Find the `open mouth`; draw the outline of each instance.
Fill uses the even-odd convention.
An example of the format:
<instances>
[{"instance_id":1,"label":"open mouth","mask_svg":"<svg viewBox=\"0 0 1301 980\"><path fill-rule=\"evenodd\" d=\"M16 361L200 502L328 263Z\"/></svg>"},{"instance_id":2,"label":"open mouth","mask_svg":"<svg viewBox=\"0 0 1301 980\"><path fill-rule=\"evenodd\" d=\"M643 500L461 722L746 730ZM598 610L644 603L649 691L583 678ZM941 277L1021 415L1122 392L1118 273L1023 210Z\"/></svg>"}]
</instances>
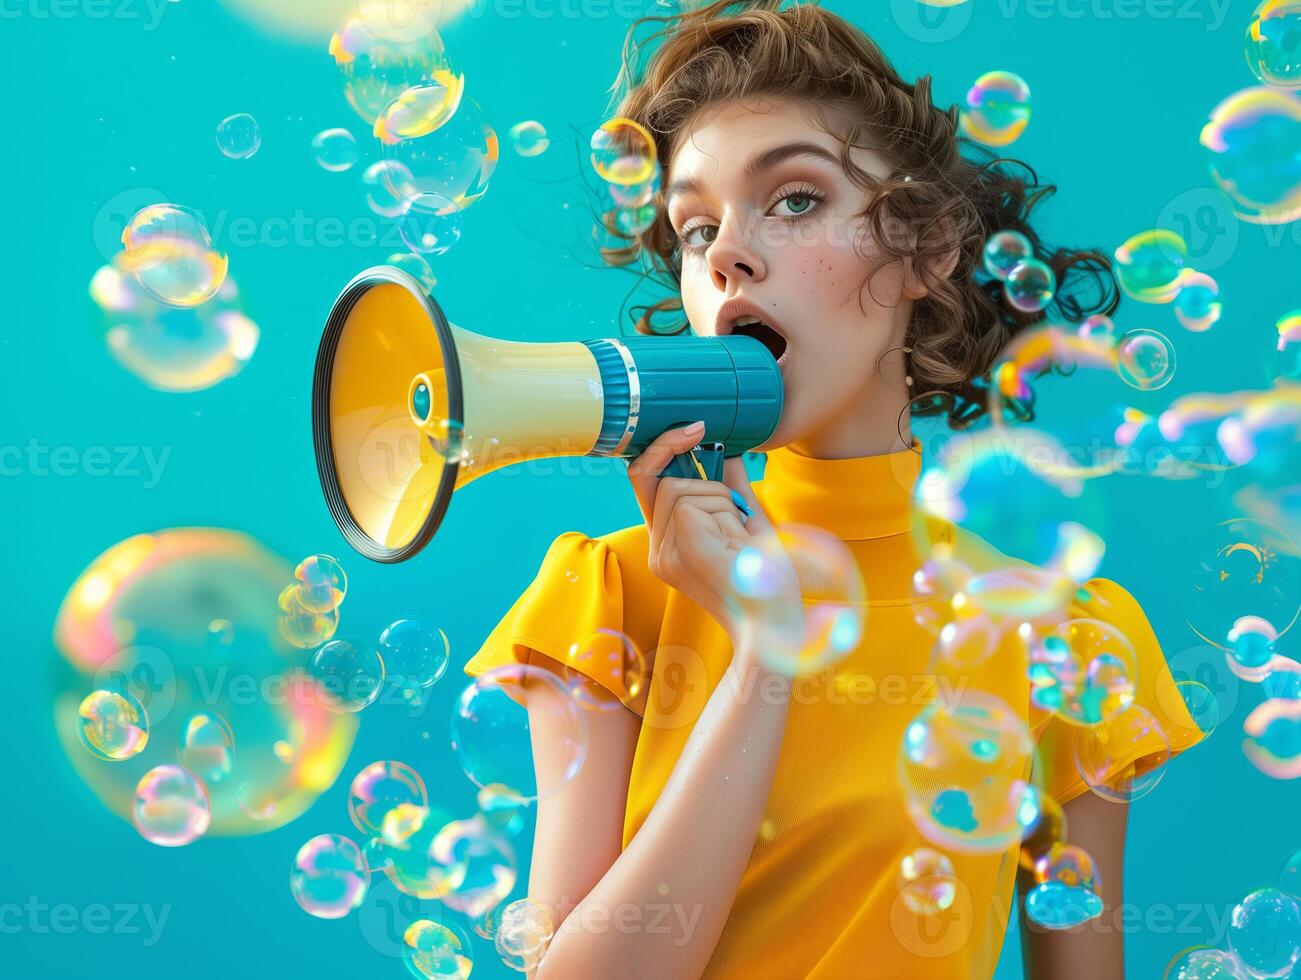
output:
<instances>
[{"instance_id":1,"label":"open mouth","mask_svg":"<svg viewBox=\"0 0 1301 980\"><path fill-rule=\"evenodd\" d=\"M733 324L732 333L750 336L760 341L772 354L779 364L783 364L788 350L788 344L786 338L770 325L754 318L742 318Z\"/></svg>"}]
</instances>

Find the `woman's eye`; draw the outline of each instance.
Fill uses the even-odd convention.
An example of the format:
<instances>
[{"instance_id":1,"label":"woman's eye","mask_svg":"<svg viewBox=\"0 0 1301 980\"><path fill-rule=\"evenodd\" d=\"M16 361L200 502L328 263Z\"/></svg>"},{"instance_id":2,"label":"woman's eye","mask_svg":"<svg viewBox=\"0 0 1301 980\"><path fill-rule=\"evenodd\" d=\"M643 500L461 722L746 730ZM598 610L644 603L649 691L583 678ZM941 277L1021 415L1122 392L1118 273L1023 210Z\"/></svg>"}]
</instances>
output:
<instances>
[{"instance_id":1,"label":"woman's eye","mask_svg":"<svg viewBox=\"0 0 1301 980\"><path fill-rule=\"evenodd\" d=\"M680 235L682 243L690 247L697 248L705 247L716 239L719 227L711 225L699 225Z\"/></svg>"},{"instance_id":2,"label":"woman's eye","mask_svg":"<svg viewBox=\"0 0 1301 980\"><path fill-rule=\"evenodd\" d=\"M804 193L787 194L775 205L775 209L779 209L785 206L788 210L783 216L796 216L805 213L813 207L816 202L812 196Z\"/></svg>"}]
</instances>

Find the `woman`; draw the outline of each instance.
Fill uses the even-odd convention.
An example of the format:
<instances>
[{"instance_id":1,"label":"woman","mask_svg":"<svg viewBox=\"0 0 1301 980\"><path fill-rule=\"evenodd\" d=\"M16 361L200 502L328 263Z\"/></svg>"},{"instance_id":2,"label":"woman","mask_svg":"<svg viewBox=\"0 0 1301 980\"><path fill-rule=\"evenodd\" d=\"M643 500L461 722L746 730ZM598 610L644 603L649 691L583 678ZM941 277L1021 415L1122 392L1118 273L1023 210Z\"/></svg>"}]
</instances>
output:
<instances>
[{"instance_id":1,"label":"woman","mask_svg":"<svg viewBox=\"0 0 1301 980\"><path fill-rule=\"evenodd\" d=\"M1018 852L954 854L955 900L938 915L918 915L899 899L900 860L926 843L908 816L894 763L905 728L945 681L928 668L934 637L919 626L910 576L923 560L910 496L921 461L909 428L910 410L970 423L984 402L976 384L1010 336L1035 319L1003 306L998 287L977 278L983 240L999 228L1021 230L1059 275L1058 314L1075 319L1116 305L1106 260L1093 253L1045 250L1026 218L1046 191L1028 173L960 157L954 115L932 106L927 78L908 85L861 32L824 9L772 2L714 5L673 21L639 77L630 45L618 110L653 134L664 179L656 223L632 243L666 272L677 296L641 317L640 330L678 304L697 335L751 332L779 355L787 397L761 482L752 487L739 457L727 461L723 483L656 478L669 459L700 441L699 427L664 433L627 471L645 523L593 538L571 531L557 537L534 580L466 668L472 675L516 660L579 677L598 696L618 699L617 711L590 711L588 755L572 783L539 802L529 896L549 905L559 928L535 975L540 978L968 977L993 973L1013 904ZM816 525L844 540L864 576L868 608L863 642L832 669L794 679L766 664L727 591L734 555L789 523ZM1096 858L1106 905L1120 904L1126 808L1089 793L1072 765L1069 728L1031 712L1025 672L995 658L958 679L1017 708L1040 739L1047 791L1064 804L1070 840ZM1124 973L1120 932L1086 927L1066 932L1025 931L1027 973L1043 977L1119 977ZM1132 639L1139 659L1138 702L1155 709L1155 691L1169 673L1142 610L1119 585L1095 578L1068 613L1109 622ZM601 629L624 632L645 655L646 684L573 660L570 650ZM539 781L562 765L548 711L529 709ZM1117 765L1141 767L1160 747L1136 744ZM744 522L731 493L739 492L754 515Z\"/></svg>"}]
</instances>

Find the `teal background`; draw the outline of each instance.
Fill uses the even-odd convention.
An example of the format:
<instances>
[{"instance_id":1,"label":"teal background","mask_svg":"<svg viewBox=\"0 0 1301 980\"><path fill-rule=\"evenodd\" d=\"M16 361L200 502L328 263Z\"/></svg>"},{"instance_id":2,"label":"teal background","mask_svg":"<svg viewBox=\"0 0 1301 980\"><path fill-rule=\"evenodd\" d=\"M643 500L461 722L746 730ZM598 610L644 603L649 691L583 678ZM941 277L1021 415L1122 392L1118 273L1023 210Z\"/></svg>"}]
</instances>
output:
<instances>
[{"instance_id":1,"label":"teal background","mask_svg":"<svg viewBox=\"0 0 1301 980\"><path fill-rule=\"evenodd\" d=\"M0 484L8 528L1 553L7 629L3 833L0 902L170 904L161 940L148 947L135 935L0 931L0 976L61 977L89 968L132 977L400 976L404 968L388 956L401 925L422 906L378 882L361 913L337 923L305 916L290 898L286 874L297 846L315 833L347 832L346 777L374 758L400 758L420 768L434 796L467 813L474 797L445 746L447 710L464 679L458 670L533 574L552 537L569 528L596 534L635 522L638 513L619 464L592 464L581 475L510 472L486 478L459 494L435 544L401 567L373 565L348 551L320 496L310 440L309 389L318 334L334 296L354 273L399 249L393 244L340 244L321 233L230 249L231 270L262 333L256 355L241 374L201 393L153 391L110 358L86 286L129 215L152 194L268 228L285 221L369 221L359 173L328 174L314 164L308 142L319 129L344 125L369 144L324 47L270 37L211 1L168 4L155 31L138 17L40 16L48 3L0 3L0 92L9 126L0 168L5 313L0 349L3 446L141 446L171 453L156 488L140 478L6 474ZM70 582L102 550L136 532L193 524L243 529L289 560L319 551L340 555L352 579L340 633L371 637L403 610L420 610L450 634L454 662L423 717L380 706L367 712L343 780L296 822L256 838L204 840L176 851L148 845L78 782L53 735L51 701L53 616ZM1014 150L1062 188L1043 214L1048 238L1110 248L1158 222L1188 235L1195 264L1219 278L1226 314L1208 335L1182 332L1168 307L1124 306L1119 321L1167 331L1181 358L1173 385L1137 404L1156 408L1181 392L1262 387L1275 320L1296 305L1297 228L1239 225L1208 179L1196 137L1211 107L1252 80L1241 52L1252 3L984 0L945 12L900 1L831 4L874 36L906 76L933 74L938 101L959 100L974 77L995 67L1021 73L1034 89L1034 119ZM463 241L435 262L440 300L454 321L476 331L542 342L616 334L632 277L587 266L566 196L577 202L580 138L601 120L626 22L601 3L574 17L538 0L533 9L555 15L509 17L489 6L446 27L446 43L504 144L489 194L465 214ZM1112 476L1102 486L1112 525L1103 573L1120 580L1142 601L1175 668L1194 663L1230 709L1211 741L1172 763L1161 787L1132 807L1125 898L1137 906L1126 940L1130 976L1156 977L1177 949L1208 941L1242 893L1268 883L1298 844L1296 786L1267 779L1243 759L1238 731L1260 694L1200 652L1177 607L1176 566L1188 540L1236 512L1226 487ZM247 162L222 158L212 139L218 121L240 111L260 120L263 149ZM536 161L516 157L504 137L510 124L537 118L556 140ZM476 938L477 976L508 976L488 944ZM995 975L1019 977L1021 953L1012 932Z\"/></svg>"}]
</instances>

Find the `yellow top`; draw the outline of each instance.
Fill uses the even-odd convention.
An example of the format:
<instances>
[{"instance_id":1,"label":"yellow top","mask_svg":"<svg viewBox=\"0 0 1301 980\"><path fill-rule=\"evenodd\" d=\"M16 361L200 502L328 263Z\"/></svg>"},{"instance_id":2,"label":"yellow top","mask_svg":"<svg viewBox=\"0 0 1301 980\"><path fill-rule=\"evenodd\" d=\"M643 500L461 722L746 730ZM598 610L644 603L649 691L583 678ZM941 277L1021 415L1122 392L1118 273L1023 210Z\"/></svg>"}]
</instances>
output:
<instances>
[{"instance_id":1,"label":"yellow top","mask_svg":"<svg viewBox=\"0 0 1301 980\"><path fill-rule=\"evenodd\" d=\"M956 899L940 916L919 917L900 900L896 873L903 857L926 843L908 815L895 763L905 728L947 680L928 666L935 638L918 624L910 577L920 563L910 495L920 469L920 454L910 451L841 460L812 459L780 448L768 454L764 477L753 488L774 523L791 522L821 526L847 542L863 573L868 605L862 642L842 662L797 680L766 813L725 928L705 975L710 978L805 977L833 980L854 976L973 977L993 974L1012 907L1018 848L992 854L950 853L957 879ZM593 676L642 719L629 785L623 840L625 848L652 809L704 704L733 655L727 636L702 607L656 578L647 567L648 533L643 523L594 538L570 530L554 540L531 587L522 594L465 668L473 676L516 659L555 669L575 642L602 628L622 631L653 658L651 681L632 696L615 677ZM1139 662L1136 701L1165 721L1172 754L1195 742L1199 734L1182 705L1169 705L1170 674L1142 609L1124 589L1107 579L1089 580L1070 615L1105 620L1131 639ZM1022 715L1039 741L1046 791L1063 803L1089 790L1074 766L1072 727L1032 706L1024 666L1010 670L997 654L956 682L995 694ZM1116 754L1116 768L1155 756L1163 748L1154 735Z\"/></svg>"}]
</instances>

